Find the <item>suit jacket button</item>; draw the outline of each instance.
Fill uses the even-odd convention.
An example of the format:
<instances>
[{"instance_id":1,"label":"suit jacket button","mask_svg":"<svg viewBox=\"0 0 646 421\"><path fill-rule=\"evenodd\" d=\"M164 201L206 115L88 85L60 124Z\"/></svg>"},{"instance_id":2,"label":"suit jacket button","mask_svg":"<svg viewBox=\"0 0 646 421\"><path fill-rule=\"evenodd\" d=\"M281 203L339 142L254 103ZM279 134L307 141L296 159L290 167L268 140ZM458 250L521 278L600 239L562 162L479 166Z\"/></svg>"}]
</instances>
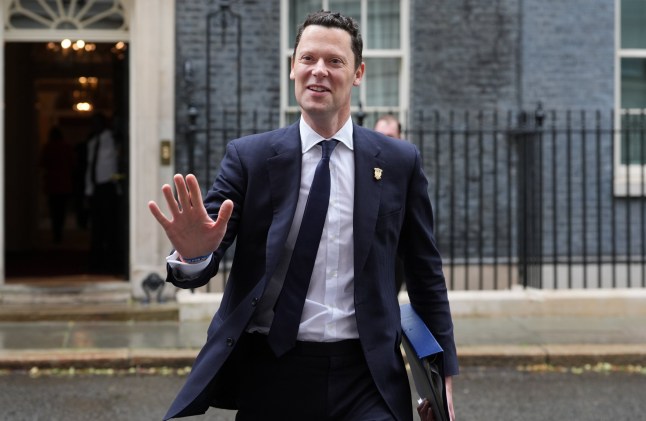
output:
<instances>
[{"instance_id":1,"label":"suit jacket button","mask_svg":"<svg viewBox=\"0 0 646 421\"><path fill-rule=\"evenodd\" d=\"M235 341L233 338L230 337L226 339L226 345L230 347L234 345Z\"/></svg>"},{"instance_id":2,"label":"suit jacket button","mask_svg":"<svg viewBox=\"0 0 646 421\"><path fill-rule=\"evenodd\" d=\"M259 299L258 301L258 298L253 298L251 304L254 307L256 307L258 303Z\"/></svg>"}]
</instances>

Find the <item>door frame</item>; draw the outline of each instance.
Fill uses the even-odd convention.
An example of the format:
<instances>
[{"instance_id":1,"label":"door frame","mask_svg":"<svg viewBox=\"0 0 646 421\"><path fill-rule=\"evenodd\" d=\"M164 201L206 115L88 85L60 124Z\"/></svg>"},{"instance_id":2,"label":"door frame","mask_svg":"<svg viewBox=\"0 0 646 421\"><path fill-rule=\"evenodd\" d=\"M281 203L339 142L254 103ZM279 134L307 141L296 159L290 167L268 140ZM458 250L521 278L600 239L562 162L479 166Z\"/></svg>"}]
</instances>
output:
<instances>
[{"instance_id":1,"label":"door frame","mask_svg":"<svg viewBox=\"0 0 646 421\"><path fill-rule=\"evenodd\" d=\"M160 146L163 141L169 141L174 145L175 123L175 0L128 0L123 2L129 22L129 29L126 35L123 31L92 33L81 31L66 31L38 30L22 31L15 37L5 32L4 25L0 25L0 71L3 81L0 85L0 97L3 106L0 115L0 132L4 146L6 97L4 87L5 41L49 41L62 39L66 37L96 42L128 41L130 50L129 85L129 124L130 160L128 180L129 186L129 271L128 276L133 297L144 298L145 294L142 288L142 281L152 273L160 274L165 272L164 256L168 254L170 244L147 208L148 201L155 200L159 202L163 200L160 187L172 179L174 156L171 156L171 165L162 165L160 157ZM5 158L4 147L0 147L0 287L5 281ZM0 21L5 22L5 5L0 8ZM171 146L171 155L175 149Z\"/></svg>"}]
</instances>

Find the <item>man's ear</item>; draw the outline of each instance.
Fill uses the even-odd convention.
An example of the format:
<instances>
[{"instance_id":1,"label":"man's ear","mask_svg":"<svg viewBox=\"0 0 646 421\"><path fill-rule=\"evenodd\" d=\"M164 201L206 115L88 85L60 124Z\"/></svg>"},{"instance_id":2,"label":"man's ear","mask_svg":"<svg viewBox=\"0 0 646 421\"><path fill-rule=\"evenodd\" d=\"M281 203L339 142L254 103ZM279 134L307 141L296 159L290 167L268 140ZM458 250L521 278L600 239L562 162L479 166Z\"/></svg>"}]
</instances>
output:
<instances>
[{"instance_id":1,"label":"man's ear","mask_svg":"<svg viewBox=\"0 0 646 421\"><path fill-rule=\"evenodd\" d=\"M365 64L366 63L362 62L355 72L355 79L353 82L353 86L359 86L361 83L362 78L365 72Z\"/></svg>"}]
</instances>

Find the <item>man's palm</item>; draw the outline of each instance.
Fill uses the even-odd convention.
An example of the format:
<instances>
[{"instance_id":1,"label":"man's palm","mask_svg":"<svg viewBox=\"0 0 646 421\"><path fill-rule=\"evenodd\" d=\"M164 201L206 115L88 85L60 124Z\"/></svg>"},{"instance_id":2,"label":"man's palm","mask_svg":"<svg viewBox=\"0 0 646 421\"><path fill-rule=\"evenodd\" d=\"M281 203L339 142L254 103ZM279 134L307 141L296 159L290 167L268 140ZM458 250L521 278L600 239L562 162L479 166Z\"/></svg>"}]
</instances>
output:
<instances>
[{"instance_id":1,"label":"man's palm","mask_svg":"<svg viewBox=\"0 0 646 421\"><path fill-rule=\"evenodd\" d=\"M226 231L227 224L233 209L233 202L225 199L220 208L217 220L213 221L204 207L198 181L194 175L190 174L185 177L179 174L175 174L174 181L177 193L177 200L174 196L171 186L166 183L162 188L162 192L166 200L171 216L169 220L154 201L148 202L149 209L165 231L175 250L184 258L193 258L210 254L218 247Z\"/></svg>"}]
</instances>

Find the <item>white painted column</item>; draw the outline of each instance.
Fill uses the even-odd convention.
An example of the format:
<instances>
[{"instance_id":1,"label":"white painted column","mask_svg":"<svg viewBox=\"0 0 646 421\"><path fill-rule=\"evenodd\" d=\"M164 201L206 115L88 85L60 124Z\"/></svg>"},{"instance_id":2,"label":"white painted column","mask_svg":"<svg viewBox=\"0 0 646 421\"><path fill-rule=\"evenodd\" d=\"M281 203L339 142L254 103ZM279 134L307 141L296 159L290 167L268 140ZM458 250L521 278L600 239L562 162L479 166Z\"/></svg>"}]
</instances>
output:
<instances>
[{"instance_id":1,"label":"white painted column","mask_svg":"<svg viewBox=\"0 0 646 421\"><path fill-rule=\"evenodd\" d=\"M160 185L172 182L174 160L172 156L170 166L162 166L160 160L160 141L171 140L171 151L174 151L175 75L175 2L171 0L133 1L130 28L131 33L130 70L130 219L130 280L134 297L140 298L145 296L140 283L152 272L165 276L165 258L171 247L163 231L148 210L147 203L154 199L165 210ZM165 296L172 295L174 289L166 287Z\"/></svg>"}]
</instances>

